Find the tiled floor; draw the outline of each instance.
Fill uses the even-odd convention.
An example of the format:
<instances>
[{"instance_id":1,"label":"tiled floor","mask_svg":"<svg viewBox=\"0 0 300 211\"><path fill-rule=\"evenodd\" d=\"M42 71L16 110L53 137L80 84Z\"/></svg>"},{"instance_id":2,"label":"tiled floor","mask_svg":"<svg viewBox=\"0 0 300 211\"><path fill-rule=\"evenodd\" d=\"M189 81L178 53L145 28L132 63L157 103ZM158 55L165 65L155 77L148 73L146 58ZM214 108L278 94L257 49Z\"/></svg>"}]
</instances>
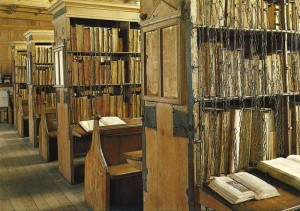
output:
<instances>
[{"instance_id":1,"label":"tiled floor","mask_svg":"<svg viewBox=\"0 0 300 211\"><path fill-rule=\"evenodd\" d=\"M59 174L57 161L55 162L45 163L39 155L38 148L33 148L26 138L19 138L18 134L13 125L7 124L0 124L0 210L89 210L84 202L84 188L83 184L75 185L71 185Z\"/></svg>"}]
</instances>

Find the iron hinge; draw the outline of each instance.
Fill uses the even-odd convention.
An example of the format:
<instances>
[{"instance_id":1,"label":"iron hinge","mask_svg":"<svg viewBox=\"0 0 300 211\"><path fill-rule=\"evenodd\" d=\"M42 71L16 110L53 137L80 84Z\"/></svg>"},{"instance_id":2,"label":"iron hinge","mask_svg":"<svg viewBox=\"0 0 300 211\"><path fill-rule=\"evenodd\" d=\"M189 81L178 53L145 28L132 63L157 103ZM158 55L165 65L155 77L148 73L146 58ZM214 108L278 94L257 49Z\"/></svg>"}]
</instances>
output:
<instances>
[{"instance_id":1,"label":"iron hinge","mask_svg":"<svg viewBox=\"0 0 300 211\"><path fill-rule=\"evenodd\" d=\"M145 127L149 128L154 129L156 130L157 128L156 111L156 106L145 106L144 111L144 117L143 119Z\"/></svg>"},{"instance_id":2,"label":"iron hinge","mask_svg":"<svg viewBox=\"0 0 300 211\"><path fill-rule=\"evenodd\" d=\"M193 136L193 127L191 123L190 124L190 119L188 114L177 110L175 109L173 109L173 136L175 137L192 138Z\"/></svg>"}]
</instances>

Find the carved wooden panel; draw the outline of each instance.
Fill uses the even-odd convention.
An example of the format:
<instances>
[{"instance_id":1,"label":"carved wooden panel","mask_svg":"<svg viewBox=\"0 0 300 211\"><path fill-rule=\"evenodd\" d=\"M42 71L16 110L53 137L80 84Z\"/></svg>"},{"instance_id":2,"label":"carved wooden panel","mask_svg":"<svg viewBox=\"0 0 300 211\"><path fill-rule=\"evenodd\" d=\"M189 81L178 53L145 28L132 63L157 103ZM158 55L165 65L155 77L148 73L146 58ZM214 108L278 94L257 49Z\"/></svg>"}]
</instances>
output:
<instances>
[{"instance_id":1,"label":"carved wooden panel","mask_svg":"<svg viewBox=\"0 0 300 211\"><path fill-rule=\"evenodd\" d=\"M144 88L145 100L150 101L163 102L184 105L186 97L186 78L185 55L185 39L184 24L182 20L177 18L173 18L152 25L150 24L143 28L144 36L143 35L145 46L144 55L144 79L145 83Z\"/></svg>"},{"instance_id":2,"label":"carved wooden panel","mask_svg":"<svg viewBox=\"0 0 300 211\"><path fill-rule=\"evenodd\" d=\"M177 35L178 29L179 28L175 25L176 26L172 26L162 29L161 38L163 39L161 40L162 46L162 80L163 78L162 85L162 96L168 98L177 98L179 97L178 88L178 75L177 66L178 52L175 50L178 45Z\"/></svg>"},{"instance_id":3,"label":"carved wooden panel","mask_svg":"<svg viewBox=\"0 0 300 211\"><path fill-rule=\"evenodd\" d=\"M147 33L146 34L146 64L146 69L147 71L145 72L146 78L145 82L147 83L145 85L146 89L146 95L149 96L154 96L158 97L159 95L159 89L160 61L159 54L160 56L159 39L159 32L160 31L156 30L155 31L151 31Z\"/></svg>"}]
</instances>

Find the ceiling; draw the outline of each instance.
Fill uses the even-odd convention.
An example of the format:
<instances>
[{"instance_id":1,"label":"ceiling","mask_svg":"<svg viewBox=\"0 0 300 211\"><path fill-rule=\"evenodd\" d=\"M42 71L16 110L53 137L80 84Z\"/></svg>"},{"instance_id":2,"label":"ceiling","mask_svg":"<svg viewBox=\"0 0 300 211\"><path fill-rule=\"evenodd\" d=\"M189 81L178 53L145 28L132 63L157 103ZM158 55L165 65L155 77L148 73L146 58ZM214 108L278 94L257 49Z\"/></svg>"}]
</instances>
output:
<instances>
[{"instance_id":1,"label":"ceiling","mask_svg":"<svg viewBox=\"0 0 300 211\"><path fill-rule=\"evenodd\" d=\"M48 8L58 0L0 0L0 11L8 14L12 14L15 12L20 12L33 13L36 15L40 14L44 14L48 13L47 8Z\"/></svg>"}]
</instances>

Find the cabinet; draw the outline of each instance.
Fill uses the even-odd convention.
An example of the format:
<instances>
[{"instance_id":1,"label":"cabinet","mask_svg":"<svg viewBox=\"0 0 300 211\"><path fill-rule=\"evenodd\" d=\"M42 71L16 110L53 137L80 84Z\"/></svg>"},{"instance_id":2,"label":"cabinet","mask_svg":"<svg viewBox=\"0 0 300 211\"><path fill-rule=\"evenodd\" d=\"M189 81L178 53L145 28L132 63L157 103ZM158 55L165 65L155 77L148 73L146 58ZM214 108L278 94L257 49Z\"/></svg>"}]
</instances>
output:
<instances>
[{"instance_id":1,"label":"cabinet","mask_svg":"<svg viewBox=\"0 0 300 211\"><path fill-rule=\"evenodd\" d=\"M75 169L74 165L76 158L84 156L89 148L91 136L81 137L76 131L76 126L79 121L91 119L96 114L100 114L103 116L117 116L121 118L137 118L141 116L141 101L140 94L141 90L139 26L138 23L139 17L138 13L139 9L135 3L118 3L87 1L74 3L68 0L63 0L54 4L49 10L53 15L53 22L55 29L55 45L54 49L55 59L55 72L58 115L58 150L59 170L66 179L71 183L75 183L75 178L81 171Z\"/></svg>"},{"instance_id":2,"label":"cabinet","mask_svg":"<svg viewBox=\"0 0 300 211\"><path fill-rule=\"evenodd\" d=\"M27 85L26 87L27 76L26 63L27 53L26 42L24 41L15 41L11 43L12 51L12 74L13 90L14 88L13 94L14 120L14 125L18 130L18 124L19 118L18 120L19 101L22 100L26 100L27 98L27 89L26 91Z\"/></svg>"},{"instance_id":3,"label":"cabinet","mask_svg":"<svg viewBox=\"0 0 300 211\"><path fill-rule=\"evenodd\" d=\"M244 170L249 171L261 160L298 153L299 142L296 134L298 122L297 110L299 90L298 86L299 38L299 3L295 1L267 1L261 0L233 1L201 1L157 1L153 2L141 1L142 57L145 103L145 139L143 151L145 157L143 161L144 183L144 205L146 209L191 209L201 205L216 209L242 209L235 207L217 206L225 203L208 197L205 188L206 181L212 177ZM173 49L180 49L178 55L172 54L173 62L167 55L171 48L165 46L164 37L169 32L177 28L182 27L181 33L172 33L167 42L173 42ZM183 84L172 79L172 83L163 80L166 75L174 75L175 71ZM185 100L180 100L179 95L169 95L168 89L173 91L176 86ZM289 195L293 198L291 205L297 205L296 194L288 191L282 197ZM261 209L270 209L274 204L261 202ZM170 174L175 181L182 181L174 186L166 179ZM287 205L282 201L277 204L284 209ZM180 70L176 69L179 64L184 64ZM163 64L170 62L174 65L169 64L166 68ZM163 124L167 119L170 126ZM243 209L252 205L246 204ZM173 188L170 194L169 186ZM157 159L153 159L154 154Z\"/></svg>"},{"instance_id":4,"label":"cabinet","mask_svg":"<svg viewBox=\"0 0 300 211\"><path fill-rule=\"evenodd\" d=\"M38 132L40 117L42 109L42 103L45 102L47 107L55 107L56 104L55 91L53 88L54 82L54 77L53 58L52 47L54 39L54 30L30 30L26 32L25 31L24 35L27 41L27 77L28 95L29 117L29 141L34 147L38 147Z\"/></svg>"}]
</instances>

